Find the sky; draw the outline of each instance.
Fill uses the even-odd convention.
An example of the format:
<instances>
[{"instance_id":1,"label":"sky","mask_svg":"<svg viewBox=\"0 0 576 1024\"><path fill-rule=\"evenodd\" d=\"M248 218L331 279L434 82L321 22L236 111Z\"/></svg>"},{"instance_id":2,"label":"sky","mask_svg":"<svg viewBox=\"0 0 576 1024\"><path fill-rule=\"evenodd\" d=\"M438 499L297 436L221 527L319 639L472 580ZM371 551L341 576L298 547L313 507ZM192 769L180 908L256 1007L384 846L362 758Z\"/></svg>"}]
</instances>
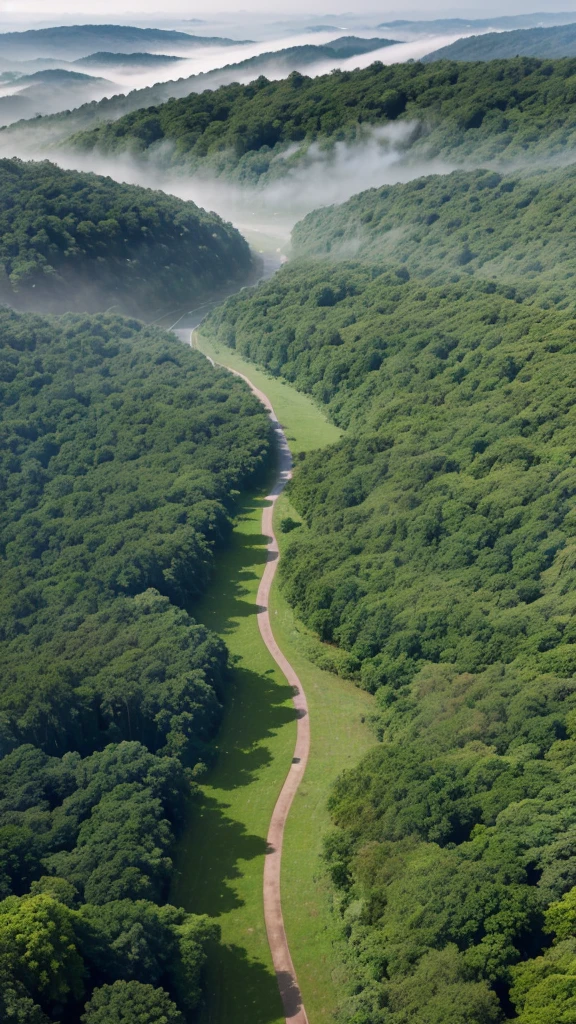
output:
<instances>
[{"instance_id":1,"label":"sky","mask_svg":"<svg viewBox=\"0 0 576 1024\"><path fill-rule=\"evenodd\" d=\"M100 21L111 16L116 23L126 23L126 19L160 21L170 16L189 19L200 18L212 20L214 14L222 13L229 20L240 19L243 11L265 13L269 19L276 15L283 19L292 14L344 14L351 11L350 0L328 0L327 9L319 7L311 12L310 0L292 0L288 3L281 3L277 0L244 0L234 6L229 0L210 0L210 6L183 0L117 0L83 0L80 14L78 0L0 0L0 22L6 28L10 22L36 22L57 23L60 14L68 21L73 17L77 22ZM361 11L376 22L396 18L481 17L542 11L551 12L576 10L576 3L565 0L504 0L486 0L481 4L476 0L463 0L457 5L448 3L444 5L436 0L417 0L413 7L396 7L384 4L379 0L363 0Z\"/></svg>"}]
</instances>

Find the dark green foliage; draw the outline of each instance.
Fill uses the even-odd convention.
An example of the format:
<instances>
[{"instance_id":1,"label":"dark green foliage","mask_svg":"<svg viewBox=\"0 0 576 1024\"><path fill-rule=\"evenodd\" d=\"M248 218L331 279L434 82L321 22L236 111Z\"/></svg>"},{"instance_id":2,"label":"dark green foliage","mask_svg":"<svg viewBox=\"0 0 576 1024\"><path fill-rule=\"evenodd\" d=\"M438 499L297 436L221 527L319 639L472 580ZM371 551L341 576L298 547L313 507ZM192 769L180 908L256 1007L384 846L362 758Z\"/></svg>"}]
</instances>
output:
<instances>
[{"instance_id":1,"label":"dark green foliage","mask_svg":"<svg viewBox=\"0 0 576 1024\"><path fill-rule=\"evenodd\" d=\"M576 884L576 818L573 797L576 745L574 523L576 431L573 412L576 323L572 287L573 173L557 171L523 180L476 171L364 193L342 207L310 215L295 231L296 258L271 281L236 297L211 315L202 329L315 396L347 433L339 444L298 463L290 495L305 524L292 537L280 567L284 591L304 621L324 640L345 650L347 672L377 697L373 722L381 743L336 785L330 802L336 829L326 840L326 865L337 888L353 985L339 1012L342 1024L495 1024L511 1014L509 988L523 1024L569 1024L574 1004L574 888ZM555 931L559 944L539 958ZM541 266L528 278L528 261L539 258Z\"/></svg>"},{"instance_id":2,"label":"dark green foliage","mask_svg":"<svg viewBox=\"0 0 576 1024\"><path fill-rule=\"evenodd\" d=\"M246 387L164 332L113 316L45 318L0 310L1 559L0 814L0 941L2 1019L15 1024L45 1024L45 1014L78 1020L94 986L99 987L86 1010L87 1019L125 1020L127 983L137 982L131 1006L144 994L146 1005L178 1022L196 1006L207 945L218 937L211 922L164 905L171 877L174 840L181 827L196 763L208 760L226 678L226 649L219 639L189 617L186 608L207 586L215 550L230 534L236 494L266 468L270 442L268 418Z\"/></svg>"},{"instance_id":3,"label":"dark green foliage","mask_svg":"<svg viewBox=\"0 0 576 1024\"><path fill-rule=\"evenodd\" d=\"M297 521L290 517L286 517L281 520L280 526L282 533L289 533L295 529L297 529L301 524Z\"/></svg>"},{"instance_id":4,"label":"dark green foliage","mask_svg":"<svg viewBox=\"0 0 576 1024\"><path fill-rule=\"evenodd\" d=\"M103 906L84 906L80 913L83 952L98 978L112 981L121 979L164 986L174 993L180 1006L188 1010L194 1009L200 996L201 971L206 957L206 945L218 938L219 928L206 917L196 917L170 905L159 907L143 900L133 901L126 899L116 902L108 902Z\"/></svg>"},{"instance_id":5,"label":"dark green foliage","mask_svg":"<svg viewBox=\"0 0 576 1024\"><path fill-rule=\"evenodd\" d=\"M209 166L211 173L233 176L243 181L264 182L281 176L303 157L312 142L356 141L369 136L373 126L399 120L407 124L398 136L402 146L428 158L441 153L457 160L503 157L511 160L526 157L526 153L559 153L573 145L576 127L573 111L575 60L546 61L520 57L516 60L467 63L442 61L431 65L417 63L386 66L376 63L366 69L309 78L295 71L284 81L270 82L261 77L247 86L231 85L136 111L73 137L73 144L83 151L142 153L151 149L162 162L187 165L192 169ZM290 146L292 152L283 159L275 159Z\"/></svg>"},{"instance_id":6,"label":"dark green foliage","mask_svg":"<svg viewBox=\"0 0 576 1024\"><path fill-rule=\"evenodd\" d=\"M189 307L197 297L247 278L252 266L248 244L231 225L189 203L159 192L118 183L109 178L63 170L48 162L34 163L0 159L0 301L25 309L59 312L70 310L97 310L114 305L140 315L181 305Z\"/></svg>"},{"instance_id":7,"label":"dark green foliage","mask_svg":"<svg viewBox=\"0 0 576 1024\"><path fill-rule=\"evenodd\" d=\"M0 699L3 713L1 731L4 750L28 741L55 753L71 747L87 753L99 741L138 738L154 750L164 747L185 757L187 743L210 734L217 706L212 686L220 687L225 657L222 645L177 608L202 592L209 577L214 549L229 533L233 492L265 465L269 442L268 424L258 405L241 384L209 366L204 359L157 330L113 317L49 319L2 313L3 366L2 485L2 652L6 682Z\"/></svg>"},{"instance_id":8,"label":"dark green foliage","mask_svg":"<svg viewBox=\"0 0 576 1024\"><path fill-rule=\"evenodd\" d=\"M574 912L576 903L576 889L572 888L557 902L551 905L545 916L546 932L555 935L554 945L541 956L518 965L512 972L511 998L517 1010L519 1024L546 1024L553 1020L559 1024L570 1024L576 1009L576 920Z\"/></svg>"}]
</instances>

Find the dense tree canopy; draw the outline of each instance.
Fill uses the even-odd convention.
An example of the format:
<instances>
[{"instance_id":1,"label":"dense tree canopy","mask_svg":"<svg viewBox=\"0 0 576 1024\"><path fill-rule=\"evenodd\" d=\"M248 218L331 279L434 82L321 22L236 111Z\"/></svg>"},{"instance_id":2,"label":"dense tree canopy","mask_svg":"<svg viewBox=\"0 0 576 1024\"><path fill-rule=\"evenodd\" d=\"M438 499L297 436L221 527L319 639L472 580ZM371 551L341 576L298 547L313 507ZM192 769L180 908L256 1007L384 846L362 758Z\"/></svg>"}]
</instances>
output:
<instances>
[{"instance_id":1,"label":"dense tree canopy","mask_svg":"<svg viewBox=\"0 0 576 1024\"><path fill-rule=\"evenodd\" d=\"M572 172L564 170L522 181L474 171L373 191L307 218L295 231L296 258L271 281L230 300L210 317L202 329L316 397L346 433L340 443L299 463L290 494L304 525L291 533L280 570L284 591L304 621L326 642L318 656L376 694L373 724L382 743L339 780L330 802L336 829L326 840L326 861L338 892L354 986L339 1012L345 1024L498 1024L515 1004L523 1024L570 1021L574 1003L574 897L576 858L573 788L576 710L573 558L575 319L570 242L573 229ZM527 261L538 258L541 268L526 279ZM458 258L468 244L471 260Z\"/></svg>"},{"instance_id":2,"label":"dense tree canopy","mask_svg":"<svg viewBox=\"0 0 576 1024\"><path fill-rule=\"evenodd\" d=\"M218 937L213 924L165 904L171 877L174 840L181 828L195 768L208 758L226 681L226 649L219 639L189 617L186 607L207 585L216 548L229 536L237 492L266 468L270 443L268 418L245 386L169 335L141 323L109 315L50 318L0 310L1 374L0 404L2 523L0 538L2 630L0 636L0 946L2 1019L19 1024L44 1024L50 1018L123 1021L146 1006L151 1024L170 1019L176 1024L196 1006L207 945Z\"/></svg>"},{"instance_id":3,"label":"dense tree canopy","mask_svg":"<svg viewBox=\"0 0 576 1024\"><path fill-rule=\"evenodd\" d=\"M48 162L37 163L6 159L0 161L0 301L25 309L59 312L71 310L94 311L113 306L140 315L157 311L165 312L180 304L189 308L197 298L247 279L253 266L248 244L232 226L196 206L160 192L117 183L110 178L64 170Z\"/></svg>"},{"instance_id":4,"label":"dense tree canopy","mask_svg":"<svg viewBox=\"0 0 576 1024\"><path fill-rule=\"evenodd\" d=\"M484 170L427 176L404 185L386 186L358 194L342 205L316 210L297 224L292 236L295 254L327 257L336 262L346 259L361 260L371 265L381 263L384 244L388 261L403 265L412 276L424 277L431 283L441 283L466 275L514 285L516 296L540 304L565 306L574 303L576 208L576 172L573 166L553 172L509 175Z\"/></svg>"},{"instance_id":5,"label":"dense tree canopy","mask_svg":"<svg viewBox=\"0 0 576 1024\"><path fill-rule=\"evenodd\" d=\"M135 111L72 137L70 143L84 152L147 154L172 164L185 164L193 170L209 166L211 173L232 176L241 181L264 182L281 176L302 159L313 141L327 146L338 141L353 141L370 136L374 126L398 121L403 127L395 136L402 147L427 158L440 154L460 162L471 157L476 161L489 158L525 159L527 153L562 153L574 143L576 124L573 111L576 59L554 60L520 59L472 63L442 61L430 65L409 63L386 66L376 62L366 69L311 78L294 71L285 81L271 82L262 77L245 86L231 85Z\"/></svg>"}]
</instances>

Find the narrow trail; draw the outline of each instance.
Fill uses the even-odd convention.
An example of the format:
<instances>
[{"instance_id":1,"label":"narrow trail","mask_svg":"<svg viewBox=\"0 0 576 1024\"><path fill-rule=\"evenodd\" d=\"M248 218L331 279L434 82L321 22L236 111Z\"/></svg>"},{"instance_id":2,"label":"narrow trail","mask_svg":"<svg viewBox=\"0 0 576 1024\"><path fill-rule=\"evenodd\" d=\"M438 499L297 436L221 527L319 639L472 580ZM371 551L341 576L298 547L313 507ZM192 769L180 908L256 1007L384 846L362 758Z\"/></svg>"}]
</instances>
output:
<instances>
[{"instance_id":1,"label":"narrow trail","mask_svg":"<svg viewBox=\"0 0 576 1024\"><path fill-rule=\"evenodd\" d=\"M293 690L293 701L297 714L297 738L291 765L273 811L267 835L267 852L264 865L263 894L265 924L272 958L287 1024L309 1024L289 948L284 924L281 899L281 872L284 831L291 805L304 775L310 751L310 726L307 701L300 679L278 646L273 635L269 613L269 598L279 559L279 549L273 526L273 515L276 502L292 475L292 457L286 436L277 418L269 398L243 374L229 367L223 368L242 378L267 410L273 426L278 454L278 472L273 488L267 496L262 515L262 535L268 538L266 564L257 595L257 619L263 642ZM192 331L189 344L194 347ZM213 366L214 361L208 357Z\"/></svg>"}]
</instances>

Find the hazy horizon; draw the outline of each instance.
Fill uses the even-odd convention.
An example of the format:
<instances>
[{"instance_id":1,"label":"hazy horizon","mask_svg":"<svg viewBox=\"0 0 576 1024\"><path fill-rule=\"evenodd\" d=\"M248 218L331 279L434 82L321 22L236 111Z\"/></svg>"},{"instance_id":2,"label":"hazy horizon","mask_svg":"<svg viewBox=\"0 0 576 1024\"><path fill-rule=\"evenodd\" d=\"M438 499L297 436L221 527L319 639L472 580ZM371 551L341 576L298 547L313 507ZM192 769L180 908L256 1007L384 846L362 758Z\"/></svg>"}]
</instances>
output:
<instances>
[{"instance_id":1,"label":"hazy horizon","mask_svg":"<svg viewBox=\"0 0 576 1024\"><path fill-rule=\"evenodd\" d=\"M244 0L240 9L231 9L229 0L215 0L208 15L205 6L187 4L186 0L172 0L160 13L156 0L123 0L121 7L112 0L86 0L79 14L76 0L60 0L56 9L50 0L0 0L0 29L7 31L17 25L32 27L41 23L55 25L61 20L80 24L104 22L125 23L127 19L139 23L146 21L157 24L173 20L199 21L207 26L218 20L240 23L245 15L250 22L253 15L264 15L267 23L279 19L286 22L304 17L309 21L330 17L349 18L355 22L365 17L376 24L388 20L430 20L442 18L486 18L525 14L576 13L576 4L556 3L524 3L520 0L510 0L504 5L493 2L483 7L473 0L457 5L439 5L433 0L423 0L414 8L386 8L376 0L366 0L360 11L350 11L349 0L330 0L329 10L319 9L310 13L310 5L304 0L292 0L289 11L281 4L272 6L265 0ZM203 27L199 24L199 34Z\"/></svg>"}]
</instances>

